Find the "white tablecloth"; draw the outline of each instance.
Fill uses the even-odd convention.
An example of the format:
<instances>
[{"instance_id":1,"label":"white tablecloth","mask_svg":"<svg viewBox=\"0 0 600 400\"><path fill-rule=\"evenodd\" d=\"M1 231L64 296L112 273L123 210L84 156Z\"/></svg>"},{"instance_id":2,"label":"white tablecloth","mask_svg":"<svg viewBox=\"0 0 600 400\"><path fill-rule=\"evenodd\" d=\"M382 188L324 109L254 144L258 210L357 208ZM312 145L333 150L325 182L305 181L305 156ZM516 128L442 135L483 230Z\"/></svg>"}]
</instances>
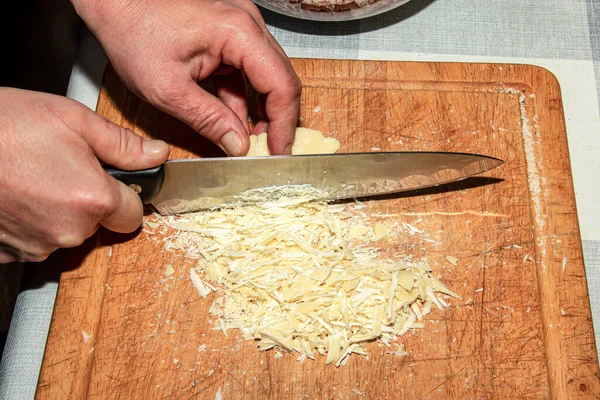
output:
<instances>
[{"instance_id":1,"label":"white tablecloth","mask_svg":"<svg viewBox=\"0 0 600 400\"><path fill-rule=\"evenodd\" d=\"M600 190L600 116L599 112L600 74L600 0L414 0L399 9L371 19L340 24L313 23L288 18L266 11L262 12L272 33L291 57L399 60L525 63L543 66L555 74L561 84L582 240L597 341L600 336L600 219L596 198ZM0 399L31 399L34 395L57 287L56 283L48 283L42 287L25 291L19 295L0 369ZM107 60L96 40L87 31L82 38L77 62L73 69L68 96L81 102L92 109L96 106L102 74Z\"/></svg>"}]
</instances>

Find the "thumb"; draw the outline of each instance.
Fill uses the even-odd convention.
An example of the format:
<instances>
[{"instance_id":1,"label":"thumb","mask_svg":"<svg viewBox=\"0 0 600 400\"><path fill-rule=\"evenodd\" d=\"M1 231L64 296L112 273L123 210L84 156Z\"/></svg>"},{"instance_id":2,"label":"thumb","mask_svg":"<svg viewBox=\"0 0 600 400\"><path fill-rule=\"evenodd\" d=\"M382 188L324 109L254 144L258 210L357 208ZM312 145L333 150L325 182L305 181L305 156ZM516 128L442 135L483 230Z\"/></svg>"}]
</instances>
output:
<instances>
[{"instance_id":1,"label":"thumb","mask_svg":"<svg viewBox=\"0 0 600 400\"><path fill-rule=\"evenodd\" d=\"M247 130L242 122L232 109L216 97L202 89L194 80L188 80L185 85L177 90L170 90L169 93L176 93L172 95L163 96L157 106L187 124L199 133L219 146L230 156L238 156L245 155L248 151L250 143Z\"/></svg>"},{"instance_id":2,"label":"thumb","mask_svg":"<svg viewBox=\"0 0 600 400\"><path fill-rule=\"evenodd\" d=\"M165 141L145 139L129 130L113 123L107 119L90 111L85 113L83 129L79 132L89 145L98 159L115 167L125 170L136 170L154 167L164 163L167 159L169 154L169 147Z\"/></svg>"}]
</instances>

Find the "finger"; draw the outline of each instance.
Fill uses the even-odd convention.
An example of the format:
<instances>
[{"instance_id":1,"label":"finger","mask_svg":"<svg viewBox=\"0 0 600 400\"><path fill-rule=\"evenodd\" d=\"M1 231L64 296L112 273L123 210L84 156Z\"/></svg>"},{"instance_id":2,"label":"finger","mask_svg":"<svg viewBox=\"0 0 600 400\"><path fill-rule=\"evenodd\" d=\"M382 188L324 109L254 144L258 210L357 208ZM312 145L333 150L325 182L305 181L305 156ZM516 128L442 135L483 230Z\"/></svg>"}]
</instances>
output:
<instances>
[{"instance_id":1,"label":"finger","mask_svg":"<svg viewBox=\"0 0 600 400\"><path fill-rule=\"evenodd\" d=\"M292 66L286 53L279 43L277 41L267 29L267 34L269 38L270 43L275 49L279 51L279 52L284 58L293 70L293 66Z\"/></svg>"},{"instance_id":2,"label":"finger","mask_svg":"<svg viewBox=\"0 0 600 400\"><path fill-rule=\"evenodd\" d=\"M274 155L281 154L287 154L290 147L294 141L297 123L299 116L299 100L273 94L268 97L266 105L268 120L268 129L267 131L269 147Z\"/></svg>"},{"instance_id":3,"label":"finger","mask_svg":"<svg viewBox=\"0 0 600 400\"><path fill-rule=\"evenodd\" d=\"M233 110L216 97L205 91L191 78L188 77L182 81L182 86L170 91L177 94L165 96L158 102L163 110L184 122L201 134L218 145L231 156L237 156L244 155L248 152L249 146L248 130Z\"/></svg>"},{"instance_id":4,"label":"finger","mask_svg":"<svg viewBox=\"0 0 600 400\"><path fill-rule=\"evenodd\" d=\"M120 169L131 170L151 168L165 162L169 154L169 147L164 141L145 139L129 130L119 126L93 112L85 110L84 115L85 120L80 133L92 149L97 158Z\"/></svg>"},{"instance_id":5,"label":"finger","mask_svg":"<svg viewBox=\"0 0 600 400\"><path fill-rule=\"evenodd\" d=\"M267 130L269 147L274 155L285 153L287 147L293 142L297 123L299 115L300 95L300 87L296 80L295 74L284 68L273 74L282 77L278 79L281 84L265 82L264 78L254 72L254 68L250 67L247 73L252 84L257 91L266 94L259 97L258 108L260 121L264 121L265 124L257 124L259 128L263 125L268 124Z\"/></svg>"},{"instance_id":6,"label":"finger","mask_svg":"<svg viewBox=\"0 0 600 400\"><path fill-rule=\"evenodd\" d=\"M261 120L257 122L252 132L253 135L259 135L263 133L268 132L268 122L263 120Z\"/></svg>"},{"instance_id":7,"label":"finger","mask_svg":"<svg viewBox=\"0 0 600 400\"><path fill-rule=\"evenodd\" d=\"M113 211L102 218L99 224L112 231L122 233L129 233L135 231L141 224L143 216L143 205L138 195L131 188L111 177L107 177L113 190L114 202Z\"/></svg>"},{"instance_id":8,"label":"finger","mask_svg":"<svg viewBox=\"0 0 600 400\"><path fill-rule=\"evenodd\" d=\"M242 71L236 70L228 75L213 75L212 79L217 97L237 115L247 132L249 132L248 117L248 107L245 78Z\"/></svg>"},{"instance_id":9,"label":"finger","mask_svg":"<svg viewBox=\"0 0 600 400\"><path fill-rule=\"evenodd\" d=\"M288 61L263 38L258 38L245 31L240 31L242 36L236 40L227 41L227 47L223 51L223 62L232 65L241 66L251 84L258 92L266 95L266 113L269 123L268 136L269 146L273 154L284 154L286 147L292 143L299 114L301 83ZM256 57L256 54L261 54L261 57Z\"/></svg>"}]
</instances>

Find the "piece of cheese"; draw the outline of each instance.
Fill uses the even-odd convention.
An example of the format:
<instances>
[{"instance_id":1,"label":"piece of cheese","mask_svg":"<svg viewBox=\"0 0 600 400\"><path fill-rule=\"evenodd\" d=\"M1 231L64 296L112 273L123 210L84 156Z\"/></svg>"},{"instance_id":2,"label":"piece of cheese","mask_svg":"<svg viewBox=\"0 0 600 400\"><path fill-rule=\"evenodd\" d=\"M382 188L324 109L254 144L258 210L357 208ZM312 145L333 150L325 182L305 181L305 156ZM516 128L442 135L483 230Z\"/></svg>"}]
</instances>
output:
<instances>
[{"instance_id":1,"label":"piece of cheese","mask_svg":"<svg viewBox=\"0 0 600 400\"><path fill-rule=\"evenodd\" d=\"M296 136L292 148L292 155L309 154L335 154L339 149L340 145L339 141L334 138L325 138L320 131L301 127L296 129Z\"/></svg>"},{"instance_id":2,"label":"piece of cheese","mask_svg":"<svg viewBox=\"0 0 600 400\"><path fill-rule=\"evenodd\" d=\"M269 156L270 152L267 141L267 132L256 135L251 135L249 139L250 139L250 147L247 156L251 156L260 157Z\"/></svg>"},{"instance_id":3,"label":"piece of cheese","mask_svg":"<svg viewBox=\"0 0 600 400\"><path fill-rule=\"evenodd\" d=\"M292 148L292 155L323 154L333 154L339 150L340 145L339 141L334 138L325 138L321 131L300 127L296 128L295 139ZM250 135L250 149L246 156L268 156L271 154L267 142L267 132L256 135Z\"/></svg>"},{"instance_id":4,"label":"piece of cheese","mask_svg":"<svg viewBox=\"0 0 600 400\"><path fill-rule=\"evenodd\" d=\"M379 240L391 234L391 229L385 225L380 223L377 223L374 228L373 231L374 236L373 239L375 241Z\"/></svg>"}]
</instances>

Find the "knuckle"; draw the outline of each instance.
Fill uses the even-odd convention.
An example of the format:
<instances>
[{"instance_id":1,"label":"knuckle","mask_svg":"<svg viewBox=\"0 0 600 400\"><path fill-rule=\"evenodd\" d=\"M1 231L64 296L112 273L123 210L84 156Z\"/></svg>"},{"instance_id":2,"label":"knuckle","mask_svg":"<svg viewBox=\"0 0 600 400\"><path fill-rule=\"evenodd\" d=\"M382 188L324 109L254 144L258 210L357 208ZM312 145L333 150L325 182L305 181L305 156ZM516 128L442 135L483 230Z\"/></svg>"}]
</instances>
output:
<instances>
[{"instance_id":1,"label":"knuckle","mask_svg":"<svg viewBox=\"0 0 600 400\"><path fill-rule=\"evenodd\" d=\"M244 7L254 18L256 20L257 16L261 21L262 19L259 8L255 5L253 1L247 0L249 1L243 1L243 5Z\"/></svg>"},{"instance_id":2,"label":"knuckle","mask_svg":"<svg viewBox=\"0 0 600 400\"><path fill-rule=\"evenodd\" d=\"M85 238L78 233L80 227L74 226L64 226L48 229L45 235L46 240L45 241L47 244L32 251L30 253L37 256L39 255L50 254L54 249L61 248L68 248L75 247L81 244Z\"/></svg>"},{"instance_id":3,"label":"knuckle","mask_svg":"<svg viewBox=\"0 0 600 400\"><path fill-rule=\"evenodd\" d=\"M233 7L227 12L228 20L233 21L232 26L238 25L237 26L245 27L254 23L254 20L250 13L243 8L239 7Z\"/></svg>"},{"instance_id":4,"label":"knuckle","mask_svg":"<svg viewBox=\"0 0 600 400\"><path fill-rule=\"evenodd\" d=\"M17 260L21 262L41 262L47 259L58 247L45 244L40 244L33 246L31 246L25 250L21 250L19 256L18 254Z\"/></svg>"},{"instance_id":5,"label":"knuckle","mask_svg":"<svg viewBox=\"0 0 600 400\"><path fill-rule=\"evenodd\" d=\"M116 210L118 205L118 201L117 197L113 193L113 189L108 187L106 189L97 194L92 198L88 198L87 212L91 219L95 221L100 221L113 214Z\"/></svg>"},{"instance_id":6,"label":"knuckle","mask_svg":"<svg viewBox=\"0 0 600 400\"><path fill-rule=\"evenodd\" d=\"M172 103L172 99L174 96L173 91L168 88L164 89L156 85L151 85L147 91L144 97L146 98L148 102L155 105L159 107L163 107L168 104Z\"/></svg>"},{"instance_id":7,"label":"knuckle","mask_svg":"<svg viewBox=\"0 0 600 400\"><path fill-rule=\"evenodd\" d=\"M49 122L52 121L60 121L65 126L71 129L78 126L83 122L87 122L87 118L88 114L84 106L77 102L71 101L68 99L61 99L61 101L51 102L44 98L37 100L35 104Z\"/></svg>"},{"instance_id":8,"label":"knuckle","mask_svg":"<svg viewBox=\"0 0 600 400\"><path fill-rule=\"evenodd\" d=\"M180 85L177 84L175 79L168 74L159 74L156 80L149 84L143 86L148 87L147 93L144 93L144 97L151 103L160 106L172 105L170 104L181 102L181 90Z\"/></svg>"},{"instance_id":9,"label":"knuckle","mask_svg":"<svg viewBox=\"0 0 600 400\"><path fill-rule=\"evenodd\" d=\"M209 131L217 129L224 124L227 117L222 111L213 106L204 108L195 113L191 122L191 125L194 130L208 137L210 135Z\"/></svg>"},{"instance_id":10,"label":"knuckle","mask_svg":"<svg viewBox=\"0 0 600 400\"><path fill-rule=\"evenodd\" d=\"M215 102L208 101L199 102L195 99L191 99L189 90L184 90L179 86L172 84L167 84L156 88L153 93L151 102L165 109L174 111L178 114L182 116L184 121L193 129L198 132L203 133L224 124L228 117L225 111L220 108Z\"/></svg>"},{"instance_id":11,"label":"knuckle","mask_svg":"<svg viewBox=\"0 0 600 400\"><path fill-rule=\"evenodd\" d=\"M112 188L106 188L105 190L96 192L92 195L82 196L73 200L71 209L78 209L69 222L54 225L44 231L45 242L47 245L29 253L42 255L48 254L58 248L71 248L79 246L96 231L99 223L114 214L117 208L118 203L116 196L112 195Z\"/></svg>"},{"instance_id":12,"label":"knuckle","mask_svg":"<svg viewBox=\"0 0 600 400\"><path fill-rule=\"evenodd\" d=\"M76 247L83 243L86 238L83 234L78 233L74 231L67 232L59 232L55 234L53 242L56 248L71 248Z\"/></svg>"},{"instance_id":13,"label":"knuckle","mask_svg":"<svg viewBox=\"0 0 600 400\"><path fill-rule=\"evenodd\" d=\"M294 74L290 79L289 83L289 87L290 93L295 96L293 97L298 97L301 95L302 89L302 83L298 76Z\"/></svg>"},{"instance_id":14,"label":"knuckle","mask_svg":"<svg viewBox=\"0 0 600 400\"><path fill-rule=\"evenodd\" d=\"M226 24L227 29L238 35L254 37L264 36L263 30L252 15L247 10L240 8L233 8L226 13L228 17L225 26Z\"/></svg>"},{"instance_id":15,"label":"knuckle","mask_svg":"<svg viewBox=\"0 0 600 400\"><path fill-rule=\"evenodd\" d=\"M131 155L131 151L135 148L137 136L132 134L129 130L121 126L113 125L114 129L116 130L116 134L112 136L114 139L114 146L113 151L123 157L127 158Z\"/></svg>"},{"instance_id":16,"label":"knuckle","mask_svg":"<svg viewBox=\"0 0 600 400\"><path fill-rule=\"evenodd\" d=\"M118 199L113 187L108 180L109 178L107 174L107 182L98 185L97 189L83 193L78 196L73 198L73 205L75 209L78 209L82 219L80 221L86 220L91 225L95 226L100 221L104 220L115 212L118 206Z\"/></svg>"},{"instance_id":17,"label":"knuckle","mask_svg":"<svg viewBox=\"0 0 600 400\"><path fill-rule=\"evenodd\" d=\"M89 117L95 115L88 109L80 103L76 102L72 102L69 107L65 107L62 114L65 122L69 124L80 124L82 120L87 123Z\"/></svg>"}]
</instances>

